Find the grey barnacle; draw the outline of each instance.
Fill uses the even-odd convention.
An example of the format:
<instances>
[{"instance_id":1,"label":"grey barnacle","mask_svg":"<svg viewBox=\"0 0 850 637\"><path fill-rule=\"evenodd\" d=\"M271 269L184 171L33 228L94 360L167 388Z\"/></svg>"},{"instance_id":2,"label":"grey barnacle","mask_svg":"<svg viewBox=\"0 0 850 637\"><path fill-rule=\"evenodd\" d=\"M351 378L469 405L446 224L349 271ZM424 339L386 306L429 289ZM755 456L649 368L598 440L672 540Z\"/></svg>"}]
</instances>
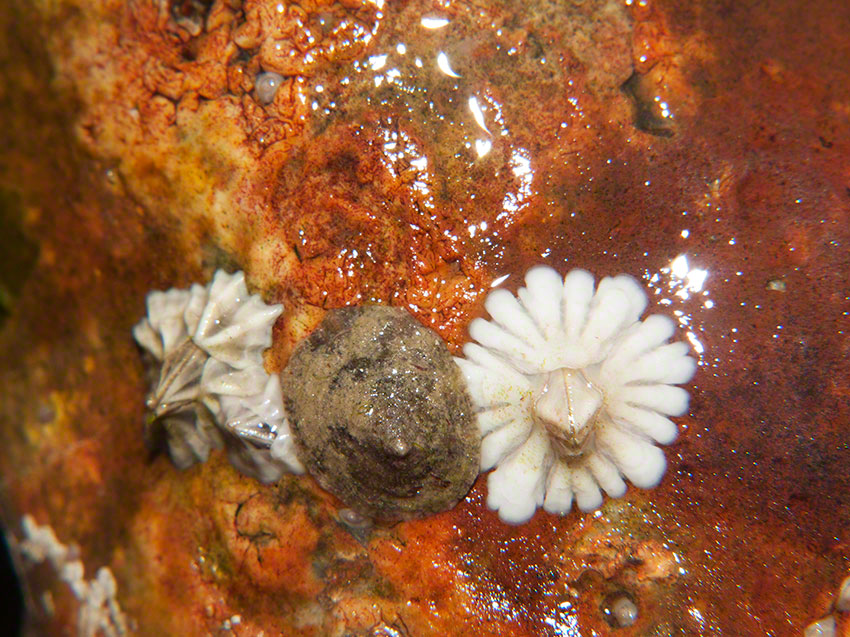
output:
<instances>
[{"instance_id":1,"label":"grey barnacle","mask_svg":"<svg viewBox=\"0 0 850 637\"><path fill-rule=\"evenodd\" d=\"M282 305L267 305L256 295L249 295L242 272L231 274L218 270L209 286L193 285L190 290L155 291L149 294L147 300L148 315L133 328L134 337L159 366L147 402L146 439L154 443L164 438L173 462L181 469L206 460L211 449L226 445L232 462L243 472L267 482L277 479L285 469L297 471L301 468L293 452L276 377L270 377L263 368L262 352L271 345L271 328L282 311Z\"/></svg>"},{"instance_id":2,"label":"grey barnacle","mask_svg":"<svg viewBox=\"0 0 850 637\"><path fill-rule=\"evenodd\" d=\"M408 519L449 509L466 495L478 472L480 444L471 402L461 373L440 337L414 320L405 310L390 307L367 306L331 310L315 332L295 349L281 377L284 400L299 458L320 484L360 514L383 520Z\"/></svg>"},{"instance_id":3,"label":"grey barnacle","mask_svg":"<svg viewBox=\"0 0 850 637\"><path fill-rule=\"evenodd\" d=\"M222 441L214 425L215 404L205 405L200 392L200 378L209 356L189 337L184 314L191 296L189 290L152 291L147 298L147 315L132 329L135 339L148 355L152 387L146 401L147 411L145 426L145 436L149 445L157 447L164 441L175 464L182 469L207 458L211 448L222 446Z\"/></svg>"}]
</instances>

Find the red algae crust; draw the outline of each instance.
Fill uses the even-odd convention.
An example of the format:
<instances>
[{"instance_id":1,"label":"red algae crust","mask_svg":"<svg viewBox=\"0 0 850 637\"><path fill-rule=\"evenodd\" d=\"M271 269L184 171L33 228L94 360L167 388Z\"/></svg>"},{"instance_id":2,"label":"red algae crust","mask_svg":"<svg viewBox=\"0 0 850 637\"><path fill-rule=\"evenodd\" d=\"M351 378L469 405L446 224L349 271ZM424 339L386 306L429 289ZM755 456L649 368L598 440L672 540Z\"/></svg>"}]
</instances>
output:
<instances>
[{"instance_id":1,"label":"red algae crust","mask_svg":"<svg viewBox=\"0 0 850 637\"><path fill-rule=\"evenodd\" d=\"M75 634L84 604L47 563L35 564L20 551L23 515L49 527L85 568L86 579L108 567L130 632L142 635L595 635L615 633L605 601L627 594L638 616L620 635L799 635L809 623L832 613L840 634L850 635L850 618L832 608L839 584L850 572L850 358L847 281L850 264L850 7L842 0L716 3L670 0L460 3L238 0L10 1L0 9L0 142L0 251L0 411L3 520L30 597L28 634ZM423 519L353 530L339 515L341 504L307 476L288 476L267 487L236 473L220 454L183 473L145 449L142 434L146 378L130 329L143 316L146 292L204 282L220 267L245 270L250 290L286 307L266 356L267 372L279 373L296 345L334 308L371 303L402 307L458 353L494 279L514 292L527 268L538 263L608 275L624 272L643 280L651 292L650 310L673 316L700 363L678 440L666 450L668 472L658 489L629 492L594 513L554 517L540 510L528 524L507 527L487 508L485 477L455 509ZM262 104L253 86L264 71L283 76L274 100Z\"/></svg>"}]
</instances>

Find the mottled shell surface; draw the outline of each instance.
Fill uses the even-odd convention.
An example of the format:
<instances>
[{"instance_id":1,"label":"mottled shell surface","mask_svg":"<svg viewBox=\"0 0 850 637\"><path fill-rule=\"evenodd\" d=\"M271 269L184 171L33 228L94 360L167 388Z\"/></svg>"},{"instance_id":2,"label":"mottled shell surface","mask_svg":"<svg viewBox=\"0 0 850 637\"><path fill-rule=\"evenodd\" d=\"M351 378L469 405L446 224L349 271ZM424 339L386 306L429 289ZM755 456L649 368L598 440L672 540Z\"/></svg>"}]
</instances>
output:
<instances>
[{"instance_id":1,"label":"mottled shell surface","mask_svg":"<svg viewBox=\"0 0 850 637\"><path fill-rule=\"evenodd\" d=\"M284 400L299 458L323 487L361 514L384 520L406 519L439 512L455 505L468 491L478 472L480 444L471 402L462 375L443 342L432 330L421 325L402 309L379 306L333 309L309 338L298 345L281 377Z\"/></svg>"}]
</instances>

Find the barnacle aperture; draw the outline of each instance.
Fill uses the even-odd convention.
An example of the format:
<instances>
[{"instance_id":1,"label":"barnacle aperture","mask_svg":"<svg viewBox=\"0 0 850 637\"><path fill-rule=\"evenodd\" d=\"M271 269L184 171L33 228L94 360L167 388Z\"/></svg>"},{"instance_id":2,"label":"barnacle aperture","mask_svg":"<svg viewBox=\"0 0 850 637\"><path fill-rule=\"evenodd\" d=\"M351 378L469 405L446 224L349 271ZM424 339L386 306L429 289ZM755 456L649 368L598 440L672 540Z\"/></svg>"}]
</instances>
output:
<instances>
[{"instance_id":1,"label":"barnacle aperture","mask_svg":"<svg viewBox=\"0 0 850 637\"><path fill-rule=\"evenodd\" d=\"M331 310L315 332L297 347L281 377L284 400L299 458L323 487L361 514L384 520L407 519L446 510L463 498L478 474L480 443L471 403L462 374L440 338L401 309L382 306L367 306Z\"/></svg>"}]
</instances>

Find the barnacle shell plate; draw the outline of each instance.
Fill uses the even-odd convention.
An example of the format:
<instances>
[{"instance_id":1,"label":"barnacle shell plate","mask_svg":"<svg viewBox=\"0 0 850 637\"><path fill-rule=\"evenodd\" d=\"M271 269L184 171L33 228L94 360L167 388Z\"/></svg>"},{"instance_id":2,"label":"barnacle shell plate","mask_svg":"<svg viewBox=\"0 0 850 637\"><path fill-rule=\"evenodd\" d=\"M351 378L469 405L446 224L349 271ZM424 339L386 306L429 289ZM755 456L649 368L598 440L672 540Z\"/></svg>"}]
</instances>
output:
<instances>
[{"instance_id":1,"label":"barnacle shell plate","mask_svg":"<svg viewBox=\"0 0 850 637\"><path fill-rule=\"evenodd\" d=\"M267 305L256 295L249 295L242 272L231 274L218 270L208 286L196 284L188 290L154 291L147 298L148 315L132 329L135 339L159 364L159 372L147 401L149 412L146 434L152 444L164 437L174 464L181 468L206 460L211 449L226 445L231 462L242 471L265 482L276 481L285 470L300 471L302 467L294 455L277 379L268 375L263 368L262 352L271 345L271 328L283 309L281 305Z\"/></svg>"}]
</instances>

